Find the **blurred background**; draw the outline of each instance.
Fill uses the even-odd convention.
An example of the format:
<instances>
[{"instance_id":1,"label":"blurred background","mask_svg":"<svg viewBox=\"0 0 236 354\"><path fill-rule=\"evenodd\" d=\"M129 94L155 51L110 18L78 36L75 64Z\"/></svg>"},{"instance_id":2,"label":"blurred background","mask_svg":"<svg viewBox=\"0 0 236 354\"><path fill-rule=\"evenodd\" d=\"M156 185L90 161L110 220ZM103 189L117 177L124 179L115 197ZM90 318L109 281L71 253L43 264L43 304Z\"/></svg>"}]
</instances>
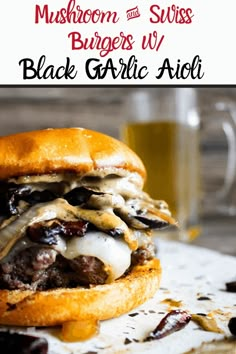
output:
<instances>
[{"instance_id":1,"label":"blurred background","mask_svg":"<svg viewBox=\"0 0 236 354\"><path fill-rule=\"evenodd\" d=\"M125 87L109 88L16 88L0 88L0 135L5 135L23 131L53 127L72 127L79 126L100 131L117 138L121 138L121 127L128 122L127 101L132 93L144 92L153 93L156 88L131 88ZM227 197L230 208L223 211L216 208L214 198L209 202L212 196L220 190L225 183L226 169L231 169L231 177L235 173L236 149L234 135L236 131L235 126L227 133L227 125L223 129L219 129L221 117L217 113L214 121L215 107L219 105L219 110L225 111L222 115L222 123L227 115L233 115L232 121L236 126L236 120L234 115L236 99L236 88L195 88L195 92L197 100L197 106L200 119L199 132L199 171L200 177L199 208L201 235L192 242L197 244L216 249L229 254L236 254L236 216L234 210L236 206L236 180L235 176L231 178L231 186ZM166 93L171 92L174 88L167 88ZM227 138L231 135L231 147ZM229 153L231 163L227 165Z\"/></svg>"}]
</instances>

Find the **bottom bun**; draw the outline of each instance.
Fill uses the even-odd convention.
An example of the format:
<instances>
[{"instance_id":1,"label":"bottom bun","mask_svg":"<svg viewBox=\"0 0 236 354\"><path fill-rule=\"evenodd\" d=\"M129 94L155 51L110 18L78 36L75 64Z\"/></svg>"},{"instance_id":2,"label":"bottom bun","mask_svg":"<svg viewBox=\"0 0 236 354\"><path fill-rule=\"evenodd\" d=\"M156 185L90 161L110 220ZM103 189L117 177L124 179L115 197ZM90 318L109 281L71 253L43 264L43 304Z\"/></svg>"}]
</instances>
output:
<instances>
[{"instance_id":1,"label":"bottom bun","mask_svg":"<svg viewBox=\"0 0 236 354\"><path fill-rule=\"evenodd\" d=\"M155 259L142 266L137 266L126 276L121 278L110 284L94 286L89 289L85 288L78 288L68 289L62 288L54 290L42 291L0 290L0 324L22 326L51 326L63 324L64 322L76 320L103 320L117 317L127 312L140 305L153 296L159 287L161 274L161 268L159 260Z\"/></svg>"}]
</instances>

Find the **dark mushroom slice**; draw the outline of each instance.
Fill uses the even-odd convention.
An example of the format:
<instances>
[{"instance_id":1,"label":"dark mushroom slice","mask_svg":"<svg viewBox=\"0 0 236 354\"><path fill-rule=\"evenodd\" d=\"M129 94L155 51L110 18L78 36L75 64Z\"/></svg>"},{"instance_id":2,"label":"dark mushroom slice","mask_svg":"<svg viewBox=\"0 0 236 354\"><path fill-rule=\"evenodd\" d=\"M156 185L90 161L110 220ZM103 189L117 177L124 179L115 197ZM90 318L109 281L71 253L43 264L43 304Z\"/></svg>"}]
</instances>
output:
<instances>
[{"instance_id":1,"label":"dark mushroom slice","mask_svg":"<svg viewBox=\"0 0 236 354\"><path fill-rule=\"evenodd\" d=\"M88 201L92 194L100 195L104 193L94 191L86 188L84 187L77 187L72 190L64 195L63 198L67 200L70 205L77 206L85 203Z\"/></svg>"},{"instance_id":2,"label":"dark mushroom slice","mask_svg":"<svg viewBox=\"0 0 236 354\"><path fill-rule=\"evenodd\" d=\"M55 222L49 227L44 224L46 223L36 223L32 225L27 228L26 233L27 237L33 242L49 245L57 245L58 241L58 235L62 234L62 229L61 225Z\"/></svg>"},{"instance_id":3,"label":"dark mushroom slice","mask_svg":"<svg viewBox=\"0 0 236 354\"><path fill-rule=\"evenodd\" d=\"M24 198L26 196L31 192L31 188L29 186L25 185L19 185L12 183L7 184L7 183L3 184L2 182L1 186L0 199L0 214L8 216L17 215L18 211L17 207L19 200Z\"/></svg>"},{"instance_id":4,"label":"dark mushroom slice","mask_svg":"<svg viewBox=\"0 0 236 354\"><path fill-rule=\"evenodd\" d=\"M28 227L26 231L26 234L31 241L42 244L53 245L58 245L58 236L71 237L73 236L82 237L85 235L88 226L88 222L81 220L75 221L71 221L52 220L48 221L35 223Z\"/></svg>"},{"instance_id":5,"label":"dark mushroom slice","mask_svg":"<svg viewBox=\"0 0 236 354\"><path fill-rule=\"evenodd\" d=\"M36 191L38 190L34 191L22 199L31 205L33 205L39 203L48 202L60 197L51 191L47 190L41 191Z\"/></svg>"},{"instance_id":6,"label":"dark mushroom slice","mask_svg":"<svg viewBox=\"0 0 236 354\"><path fill-rule=\"evenodd\" d=\"M162 229L168 226L169 224L169 223L157 217L153 217L153 215L147 214L144 216L135 216L135 220L136 219L142 223L148 226L148 228L153 229Z\"/></svg>"},{"instance_id":7,"label":"dark mushroom slice","mask_svg":"<svg viewBox=\"0 0 236 354\"><path fill-rule=\"evenodd\" d=\"M163 221L173 226L178 227L178 222L170 215L166 213L159 210L153 208L149 208L147 211L149 215L150 214L154 216L152 217L159 218Z\"/></svg>"},{"instance_id":8,"label":"dark mushroom slice","mask_svg":"<svg viewBox=\"0 0 236 354\"><path fill-rule=\"evenodd\" d=\"M31 187L27 185L21 184L23 185L19 185L12 183L4 185L7 190L0 192L0 213L9 217L20 213L19 205L21 200L31 205L34 205L38 203L48 202L53 200L59 197L51 191L47 190L40 191L34 190L36 191L31 192ZM1 185L1 191L3 188Z\"/></svg>"},{"instance_id":9,"label":"dark mushroom slice","mask_svg":"<svg viewBox=\"0 0 236 354\"><path fill-rule=\"evenodd\" d=\"M125 206L122 206L124 207L114 209L114 213L122 219L128 226L132 228L141 230L146 229L149 227L137 219L133 209Z\"/></svg>"},{"instance_id":10,"label":"dark mushroom slice","mask_svg":"<svg viewBox=\"0 0 236 354\"><path fill-rule=\"evenodd\" d=\"M170 216L157 210L148 209L149 205L147 203L143 203L139 201L133 200L132 202L126 203L126 205L119 208L114 209L114 213L119 216L131 227L133 228L142 230L147 229L162 229L170 224L176 222Z\"/></svg>"}]
</instances>

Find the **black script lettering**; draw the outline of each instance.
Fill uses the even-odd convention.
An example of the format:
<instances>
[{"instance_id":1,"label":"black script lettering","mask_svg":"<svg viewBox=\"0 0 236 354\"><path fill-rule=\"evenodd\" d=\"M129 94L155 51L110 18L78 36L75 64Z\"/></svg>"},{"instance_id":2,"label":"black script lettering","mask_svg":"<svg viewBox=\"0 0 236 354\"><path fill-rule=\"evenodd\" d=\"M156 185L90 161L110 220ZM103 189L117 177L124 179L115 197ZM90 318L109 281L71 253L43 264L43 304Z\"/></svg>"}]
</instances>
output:
<instances>
[{"instance_id":1,"label":"black script lettering","mask_svg":"<svg viewBox=\"0 0 236 354\"><path fill-rule=\"evenodd\" d=\"M199 56L200 55L197 55L193 58L192 63L187 62L182 64L180 59L177 60L176 67L171 66L169 58L165 58L165 59L161 67L158 68L158 73L160 70L160 72L156 77L157 79L161 79L166 72L168 74L170 79L186 79L191 76L191 79L202 79L205 73L203 72L202 71L202 64L201 66L202 61Z\"/></svg>"},{"instance_id":2,"label":"black script lettering","mask_svg":"<svg viewBox=\"0 0 236 354\"><path fill-rule=\"evenodd\" d=\"M109 73L113 79L117 79L119 77L122 79L144 79L148 75L147 66L143 66L139 67L138 65L138 61L133 54L129 59L127 63L121 57L119 60L119 65L115 66L112 59L110 57L104 64L100 62L100 59L92 58L88 59L85 64L86 74L90 80L98 79L104 79Z\"/></svg>"},{"instance_id":3,"label":"black script lettering","mask_svg":"<svg viewBox=\"0 0 236 354\"><path fill-rule=\"evenodd\" d=\"M70 63L70 59L68 56L66 59L66 64L58 67L56 68L52 65L45 66L46 61L46 57L47 56L43 55L39 58L39 60L37 64L35 64L33 59L27 58L21 59L19 62L19 66L23 65L23 78L24 80L37 79L57 79L59 80L63 78L68 79L73 79L77 76L77 71L75 71L75 65L71 65Z\"/></svg>"}]
</instances>

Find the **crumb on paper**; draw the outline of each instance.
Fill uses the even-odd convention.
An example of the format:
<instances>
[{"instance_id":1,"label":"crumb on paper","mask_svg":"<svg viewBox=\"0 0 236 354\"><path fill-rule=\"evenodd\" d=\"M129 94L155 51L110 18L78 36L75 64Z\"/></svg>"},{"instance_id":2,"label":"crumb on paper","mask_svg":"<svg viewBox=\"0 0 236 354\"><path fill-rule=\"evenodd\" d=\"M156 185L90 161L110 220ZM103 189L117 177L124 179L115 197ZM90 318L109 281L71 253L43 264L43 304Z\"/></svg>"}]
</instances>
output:
<instances>
[{"instance_id":1,"label":"crumb on paper","mask_svg":"<svg viewBox=\"0 0 236 354\"><path fill-rule=\"evenodd\" d=\"M168 305L168 309L171 310L174 308L178 308L182 306L183 304L182 300L176 300L169 298L167 298L163 300L162 299L161 303Z\"/></svg>"},{"instance_id":2,"label":"crumb on paper","mask_svg":"<svg viewBox=\"0 0 236 354\"><path fill-rule=\"evenodd\" d=\"M208 301L212 299L206 296L201 296L196 299L199 301Z\"/></svg>"}]
</instances>

